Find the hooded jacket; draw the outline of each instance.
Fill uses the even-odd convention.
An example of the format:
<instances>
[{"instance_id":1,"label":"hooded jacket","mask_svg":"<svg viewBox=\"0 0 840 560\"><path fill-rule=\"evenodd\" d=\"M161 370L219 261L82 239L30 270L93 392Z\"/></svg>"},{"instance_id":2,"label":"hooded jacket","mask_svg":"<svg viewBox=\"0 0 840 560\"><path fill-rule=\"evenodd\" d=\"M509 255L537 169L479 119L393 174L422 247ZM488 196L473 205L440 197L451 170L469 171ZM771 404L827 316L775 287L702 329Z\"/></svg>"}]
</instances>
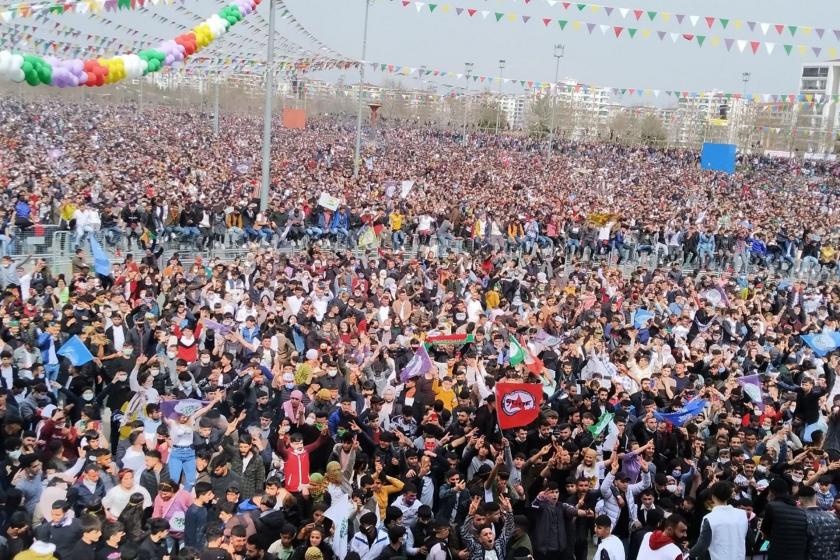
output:
<instances>
[{"instance_id":1,"label":"hooded jacket","mask_svg":"<svg viewBox=\"0 0 840 560\"><path fill-rule=\"evenodd\" d=\"M681 549L675 544L671 537L667 536L663 531L655 531L644 536L639 552L638 558L648 560L682 560L683 556Z\"/></svg>"}]
</instances>

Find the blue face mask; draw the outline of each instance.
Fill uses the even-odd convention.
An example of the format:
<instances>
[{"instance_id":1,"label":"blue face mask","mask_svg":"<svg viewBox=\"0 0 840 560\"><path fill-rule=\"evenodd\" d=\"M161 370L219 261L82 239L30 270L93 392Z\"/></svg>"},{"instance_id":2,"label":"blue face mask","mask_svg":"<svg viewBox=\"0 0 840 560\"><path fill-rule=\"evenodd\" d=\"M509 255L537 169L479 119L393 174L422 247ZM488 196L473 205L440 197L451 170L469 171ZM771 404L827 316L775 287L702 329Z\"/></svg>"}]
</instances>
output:
<instances>
[{"instance_id":1,"label":"blue face mask","mask_svg":"<svg viewBox=\"0 0 840 560\"><path fill-rule=\"evenodd\" d=\"M285 386L288 389L294 389L295 385L294 383L286 383Z\"/></svg>"}]
</instances>

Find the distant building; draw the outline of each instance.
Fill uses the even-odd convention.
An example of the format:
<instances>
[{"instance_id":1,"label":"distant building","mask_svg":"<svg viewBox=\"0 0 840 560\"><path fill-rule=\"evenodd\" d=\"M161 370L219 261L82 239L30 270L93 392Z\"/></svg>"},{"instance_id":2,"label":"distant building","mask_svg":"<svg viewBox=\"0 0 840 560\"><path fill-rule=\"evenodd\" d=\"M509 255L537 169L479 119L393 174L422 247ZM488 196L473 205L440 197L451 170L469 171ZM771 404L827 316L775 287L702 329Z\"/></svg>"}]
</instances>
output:
<instances>
[{"instance_id":1,"label":"distant building","mask_svg":"<svg viewBox=\"0 0 840 560\"><path fill-rule=\"evenodd\" d=\"M803 63L799 91L801 98L806 104L799 103L799 111L796 121L797 135L806 142L805 153L821 154L836 153L838 146L838 131L840 131L840 114L837 110L837 103L832 101L832 96L840 94L840 59L823 62Z\"/></svg>"}]
</instances>

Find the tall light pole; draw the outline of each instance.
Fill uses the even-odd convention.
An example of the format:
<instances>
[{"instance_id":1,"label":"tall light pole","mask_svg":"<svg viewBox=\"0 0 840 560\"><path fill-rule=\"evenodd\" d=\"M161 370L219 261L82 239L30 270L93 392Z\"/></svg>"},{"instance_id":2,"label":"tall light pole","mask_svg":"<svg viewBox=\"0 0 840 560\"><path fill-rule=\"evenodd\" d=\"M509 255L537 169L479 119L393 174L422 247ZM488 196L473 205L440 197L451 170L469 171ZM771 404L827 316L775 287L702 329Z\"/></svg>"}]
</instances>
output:
<instances>
[{"instance_id":1,"label":"tall light pole","mask_svg":"<svg viewBox=\"0 0 840 560\"><path fill-rule=\"evenodd\" d=\"M371 0L365 0L365 10L363 30L362 47L361 60L359 65L360 73L360 80L358 88L357 113L356 132L354 160L354 178L358 177L361 160L361 156L360 152L361 148L362 109L362 91L364 83L364 70L365 66L368 24L369 10Z\"/></svg>"},{"instance_id":2,"label":"tall light pole","mask_svg":"<svg viewBox=\"0 0 840 560\"><path fill-rule=\"evenodd\" d=\"M550 133L548 143L546 150L546 166L552 154L554 137L555 119L556 93L557 83L559 79L559 70L560 60L564 57L565 47L563 44L555 44L554 48L555 68L555 72L554 85L555 93L551 98L552 109L550 123Z\"/></svg>"},{"instance_id":3,"label":"tall light pole","mask_svg":"<svg viewBox=\"0 0 840 560\"><path fill-rule=\"evenodd\" d=\"M499 78L499 97L498 102L496 123L495 132L498 135L500 124L500 118L502 106L502 94L503 72L505 68L506 62L504 59L500 59L499 62L500 77Z\"/></svg>"},{"instance_id":4,"label":"tall light pole","mask_svg":"<svg viewBox=\"0 0 840 560\"><path fill-rule=\"evenodd\" d=\"M747 103L746 94L748 82L750 81L751 76L751 72L742 72L741 77L743 84L741 103L742 106L739 114L738 123L739 127L743 127L744 122L746 121L747 111L746 112ZM730 129L732 132L729 142L731 143L737 143L738 139L734 133L732 125L730 123Z\"/></svg>"},{"instance_id":5,"label":"tall light pole","mask_svg":"<svg viewBox=\"0 0 840 560\"><path fill-rule=\"evenodd\" d=\"M474 65L474 64L468 61L465 65L466 82L465 93L463 121L462 136L462 143L465 148L467 145L467 119L469 99L469 81Z\"/></svg>"},{"instance_id":6,"label":"tall light pole","mask_svg":"<svg viewBox=\"0 0 840 560\"><path fill-rule=\"evenodd\" d=\"M214 135L218 136L219 132L219 76L216 76L216 78L214 81L214 104L213 125L213 129Z\"/></svg>"},{"instance_id":7,"label":"tall light pole","mask_svg":"<svg viewBox=\"0 0 840 560\"><path fill-rule=\"evenodd\" d=\"M271 155L272 100L273 92L273 73L274 51L275 19L275 0L269 0L269 16L265 84L264 123L262 144L262 178L260 196L260 210L264 212L267 208L270 185Z\"/></svg>"}]
</instances>

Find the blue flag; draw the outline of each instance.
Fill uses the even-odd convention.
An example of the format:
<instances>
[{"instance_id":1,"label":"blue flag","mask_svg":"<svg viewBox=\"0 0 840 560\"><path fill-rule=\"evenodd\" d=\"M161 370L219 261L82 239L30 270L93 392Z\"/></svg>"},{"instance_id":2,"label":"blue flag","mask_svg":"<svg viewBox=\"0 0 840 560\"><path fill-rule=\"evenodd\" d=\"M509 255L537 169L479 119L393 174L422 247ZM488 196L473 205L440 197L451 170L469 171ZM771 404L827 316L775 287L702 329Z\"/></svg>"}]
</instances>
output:
<instances>
[{"instance_id":1,"label":"blue flag","mask_svg":"<svg viewBox=\"0 0 840 560\"><path fill-rule=\"evenodd\" d=\"M639 329L648 321L655 317L654 313L651 312L645 309L638 309L634 315L633 324L634 328Z\"/></svg>"},{"instance_id":2,"label":"blue flag","mask_svg":"<svg viewBox=\"0 0 840 560\"><path fill-rule=\"evenodd\" d=\"M111 275L111 266L109 258L98 241L92 234L88 237L90 244L91 254L94 261L94 269L95 273L106 277Z\"/></svg>"},{"instance_id":3,"label":"blue flag","mask_svg":"<svg viewBox=\"0 0 840 560\"><path fill-rule=\"evenodd\" d=\"M56 352L56 354L68 358L72 365L77 367L86 364L94 359L93 355L78 336L74 335L65 342Z\"/></svg>"},{"instance_id":4,"label":"blue flag","mask_svg":"<svg viewBox=\"0 0 840 560\"><path fill-rule=\"evenodd\" d=\"M802 340L810 347L817 356L822 357L835 350L840 347L840 333L833 331L827 331L821 333L809 335L801 335Z\"/></svg>"},{"instance_id":5,"label":"blue flag","mask_svg":"<svg viewBox=\"0 0 840 560\"><path fill-rule=\"evenodd\" d=\"M665 413L653 412L657 420L670 423L675 427L681 427L686 423L699 414L703 410L707 403L705 399L695 399L686 404L683 408L671 413Z\"/></svg>"}]
</instances>

